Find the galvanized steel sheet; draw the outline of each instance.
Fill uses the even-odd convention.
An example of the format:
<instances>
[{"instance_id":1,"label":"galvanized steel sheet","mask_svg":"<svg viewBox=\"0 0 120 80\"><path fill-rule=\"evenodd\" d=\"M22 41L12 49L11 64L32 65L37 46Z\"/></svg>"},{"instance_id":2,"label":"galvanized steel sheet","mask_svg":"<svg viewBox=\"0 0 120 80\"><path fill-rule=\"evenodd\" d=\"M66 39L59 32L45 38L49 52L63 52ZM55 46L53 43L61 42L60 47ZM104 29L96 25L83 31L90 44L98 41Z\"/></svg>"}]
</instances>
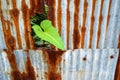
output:
<instances>
[{"instance_id":1,"label":"galvanized steel sheet","mask_svg":"<svg viewBox=\"0 0 120 80\"><path fill-rule=\"evenodd\" d=\"M113 80L114 78L115 71L118 55L118 50L115 48L120 48L120 0L0 0L0 49L8 49L6 50L0 50L0 80L11 80L11 78L23 78L27 79L31 78L33 80L36 78L37 80L56 79L56 78L64 80L96 80ZM40 50L29 50L30 49L34 49L34 43L31 35L31 31L30 18L32 16L36 13L40 14L44 12L44 6L45 2L49 7L48 17L53 23L53 24L58 30L63 40L65 47L67 51L63 54L57 54L57 51L53 51L54 55L48 52ZM59 64L55 67L56 62L50 62L56 59ZM118 72L118 76L120 73L120 68L117 68ZM53 60L49 60L51 57L48 56L52 56ZM70 49L79 49L73 51ZM51 78L51 74L56 75L52 77ZM30 71L33 71L32 75ZM56 56L59 57L57 60ZM17 59L14 61L15 57ZM30 68L27 66L29 64ZM7 53L9 53L10 57ZM22 49L24 50L17 50ZM27 50L29 51L23 51ZM118 77L119 80L119 76Z\"/></svg>"},{"instance_id":2,"label":"galvanized steel sheet","mask_svg":"<svg viewBox=\"0 0 120 80\"><path fill-rule=\"evenodd\" d=\"M53 24L58 30L63 40L65 47L65 49L71 49L86 48L90 48L94 49L99 48L99 49L110 48L115 48L119 47L120 35L120 19L120 13L119 15L120 9L120 5L119 7L120 0L40 0L42 1L36 0L0 0L0 45L0 49L9 48L8 44L13 44L14 49L33 49L34 47L34 43L32 39L31 33L30 16L34 15L36 13L43 13L44 11L44 3L45 3L49 6L49 10L48 17L53 23Z\"/></svg>"},{"instance_id":3,"label":"galvanized steel sheet","mask_svg":"<svg viewBox=\"0 0 120 80\"><path fill-rule=\"evenodd\" d=\"M6 50L1 50L0 53L0 80L12 80L10 79L19 80L28 80L26 79L33 80L114 80L115 70L118 57L119 50L117 49L97 49L93 50L89 49L77 49L73 51L71 50L70 50L62 52L60 51L54 51L36 50L31 50L27 51L23 50L15 50L14 53L10 54L10 52Z\"/></svg>"}]
</instances>

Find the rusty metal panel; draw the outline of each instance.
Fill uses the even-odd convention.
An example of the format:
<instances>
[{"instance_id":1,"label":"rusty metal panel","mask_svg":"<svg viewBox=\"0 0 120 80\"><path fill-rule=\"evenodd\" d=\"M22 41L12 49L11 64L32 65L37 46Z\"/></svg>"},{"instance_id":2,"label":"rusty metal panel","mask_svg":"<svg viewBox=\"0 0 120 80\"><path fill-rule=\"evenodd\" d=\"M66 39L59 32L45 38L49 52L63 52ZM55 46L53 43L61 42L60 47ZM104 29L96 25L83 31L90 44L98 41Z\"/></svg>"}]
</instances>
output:
<instances>
[{"instance_id":1,"label":"rusty metal panel","mask_svg":"<svg viewBox=\"0 0 120 80\"><path fill-rule=\"evenodd\" d=\"M59 1L53 0L55 4L53 4L54 7L53 12L54 16L55 14L54 24L59 30L60 33L64 42L65 46L66 49L70 49L85 48L94 48L94 49L98 48L102 49L107 48L117 48L119 39L120 29L119 22L120 24L119 18L120 20L120 16L119 12L120 8L119 4L120 2L119 0L57 0ZM62 18L59 18L60 17Z\"/></svg>"},{"instance_id":2,"label":"rusty metal panel","mask_svg":"<svg viewBox=\"0 0 120 80\"><path fill-rule=\"evenodd\" d=\"M10 48L15 49L30 49L34 48L34 44L32 39L31 32L30 17L37 13L39 13L39 14L44 12L44 0L0 0L0 44L1 42L0 47L0 49L5 49L3 48L12 49Z\"/></svg>"},{"instance_id":3,"label":"rusty metal panel","mask_svg":"<svg viewBox=\"0 0 120 80\"><path fill-rule=\"evenodd\" d=\"M119 50L117 49L92 49L77 49L73 51L72 50L62 51L57 51L33 50L28 50L30 51L22 50L16 50L13 52L8 51L10 50L1 50L0 53L0 79L3 80L17 80L21 79L28 80L30 79L35 80L114 80L114 77L116 65L118 57Z\"/></svg>"},{"instance_id":4,"label":"rusty metal panel","mask_svg":"<svg viewBox=\"0 0 120 80\"><path fill-rule=\"evenodd\" d=\"M119 15L120 9L120 5L119 7L120 0L0 0L0 47L1 49L13 47L13 49L33 49L34 47L34 43L32 39L31 32L30 20L29 18L36 13L43 13L44 11L44 4L45 2L49 6L49 10L48 17L53 23L58 30L63 40L66 49L70 49L87 48L91 48L95 49L97 48L101 49L108 48L115 48L119 47L118 43L120 39L120 35L119 37L120 31L120 13Z\"/></svg>"}]
</instances>

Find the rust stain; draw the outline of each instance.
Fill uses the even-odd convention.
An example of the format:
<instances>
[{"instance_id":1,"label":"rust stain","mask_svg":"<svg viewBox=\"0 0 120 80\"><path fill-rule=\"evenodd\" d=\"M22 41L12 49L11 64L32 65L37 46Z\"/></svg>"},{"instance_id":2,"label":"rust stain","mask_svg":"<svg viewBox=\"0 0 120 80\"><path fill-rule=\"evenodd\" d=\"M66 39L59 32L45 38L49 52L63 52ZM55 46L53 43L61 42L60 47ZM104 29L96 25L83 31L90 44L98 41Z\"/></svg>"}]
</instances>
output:
<instances>
[{"instance_id":1,"label":"rust stain","mask_svg":"<svg viewBox=\"0 0 120 80\"><path fill-rule=\"evenodd\" d=\"M2 25L3 31L4 36L7 48L12 51L12 50L16 49L16 43L15 39L12 35L10 29L10 25L11 25L10 21L6 20L8 21L5 20L3 14L1 6L2 6L1 1L0 2L0 17Z\"/></svg>"},{"instance_id":2,"label":"rust stain","mask_svg":"<svg viewBox=\"0 0 120 80\"><path fill-rule=\"evenodd\" d=\"M34 8L35 4L35 0L30 0L30 15L33 16L35 15Z\"/></svg>"},{"instance_id":3,"label":"rust stain","mask_svg":"<svg viewBox=\"0 0 120 80\"><path fill-rule=\"evenodd\" d=\"M90 41L89 48L93 47L92 46L92 42L93 30L95 18L94 16L95 8L96 0L93 0L92 5L92 12L91 19L90 32Z\"/></svg>"},{"instance_id":4,"label":"rust stain","mask_svg":"<svg viewBox=\"0 0 120 80\"><path fill-rule=\"evenodd\" d=\"M34 11L40 14L45 12L44 0L36 0L36 4L35 2L36 6L35 7L36 11Z\"/></svg>"},{"instance_id":5,"label":"rust stain","mask_svg":"<svg viewBox=\"0 0 120 80\"><path fill-rule=\"evenodd\" d=\"M62 22L61 24L62 18L61 20L62 16L62 15L61 11L62 13L61 6L61 0L58 0L58 9L57 10L58 14L57 12L58 16L57 15L58 23L58 31L61 36L61 32Z\"/></svg>"},{"instance_id":6,"label":"rust stain","mask_svg":"<svg viewBox=\"0 0 120 80\"><path fill-rule=\"evenodd\" d=\"M18 8L16 6L16 0L12 0L11 3L12 1L12 5L14 9Z\"/></svg>"},{"instance_id":7,"label":"rust stain","mask_svg":"<svg viewBox=\"0 0 120 80\"><path fill-rule=\"evenodd\" d=\"M12 51L8 50L3 50L6 52L8 59L10 63L10 65L12 69L11 74L12 80L21 80L22 78L22 77L18 69L15 56Z\"/></svg>"},{"instance_id":8,"label":"rust stain","mask_svg":"<svg viewBox=\"0 0 120 80\"><path fill-rule=\"evenodd\" d=\"M10 22L5 20L2 14L1 19L2 25L4 33L4 36L7 48L12 51L15 49L16 49L16 43L15 38L11 35L10 28ZM9 26L6 26L7 25ZM8 27L8 28L7 29L7 27Z\"/></svg>"},{"instance_id":9,"label":"rust stain","mask_svg":"<svg viewBox=\"0 0 120 80\"><path fill-rule=\"evenodd\" d=\"M10 9L10 14L14 22L17 36L17 38L19 49L22 49L22 43L20 35L19 24L19 13L18 9L14 8L11 10Z\"/></svg>"},{"instance_id":10,"label":"rust stain","mask_svg":"<svg viewBox=\"0 0 120 80\"><path fill-rule=\"evenodd\" d=\"M110 0L109 5L108 14L107 19L107 23L106 32L108 30L108 26L110 18L110 11L112 3L112 0Z\"/></svg>"},{"instance_id":11,"label":"rust stain","mask_svg":"<svg viewBox=\"0 0 120 80\"><path fill-rule=\"evenodd\" d=\"M80 0L75 0L74 3L75 8L74 17L74 26L73 39L73 49L78 49L79 48L80 40L80 34L79 30L78 26L79 28L78 24L79 14L79 10ZM84 6L85 4L84 8L88 7L87 6L87 2L85 2ZM84 14L86 17L86 11L87 11L86 9ZM85 23L85 20L84 21Z\"/></svg>"},{"instance_id":12,"label":"rust stain","mask_svg":"<svg viewBox=\"0 0 120 80\"><path fill-rule=\"evenodd\" d=\"M53 25L55 26L55 22L56 24L55 19L55 7L56 3L55 5L55 0L48 0L47 3L47 4L49 7L48 15L48 19L51 20Z\"/></svg>"},{"instance_id":13,"label":"rust stain","mask_svg":"<svg viewBox=\"0 0 120 80\"><path fill-rule=\"evenodd\" d=\"M6 0L7 5L9 5L9 0Z\"/></svg>"},{"instance_id":14,"label":"rust stain","mask_svg":"<svg viewBox=\"0 0 120 80\"><path fill-rule=\"evenodd\" d=\"M98 27L97 40L97 46L96 47L98 48L100 36L101 29L102 19L103 21L102 11L104 0L101 1L100 11L99 22Z\"/></svg>"},{"instance_id":15,"label":"rust stain","mask_svg":"<svg viewBox=\"0 0 120 80\"><path fill-rule=\"evenodd\" d=\"M10 14L14 22L17 36L18 45L19 49L22 49L22 43L20 35L19 24L19 11L16 6L16 0L12 0L12 3L13 9L9 11Z\"/></svg>"},{"instance_id":16,"label":"rust stain","mask_svg":"<svg viewBox=\"0 0 120 80\"><path fill-rule=\"evenodd\" d=\"M36 13L41 14L45 12L44 1L45 0L30 0L30 16L34 16Z\"/></svg>"},{"instance_id":17,"label":"rust stain","mask_svg":"<svg viewBox=\"0 0 120 80\"><path fill-rule=\"evenodd\" d=\"M3 50L6 52L8 59L10 63L11 69L12 67L12 73L11 71L12 78L11 76L12 80L36 80L35 71L34 73L34 68L33 68L29 57L27 57L26 66L26 72L21 73L18 68L15 56L13 52L9 50Z\"/></svg>"},{"instance_id":18,"label":"rust stain","mask_svg":"<svg viewBox=\"0 0 120 80\"><path fill-rule=\"evenodd\" d=\"M66 32L67 36L67 45L66 45L68 50L69 46L69 39L70 27L70 13L69 8L70 4L70 0L67 0L67 12L66 17L67 15L67 21L66 19L67 25L66 24L67 28L67 34ZM59 8L58 7L58 9L59 9ZM58 17L59 17L59 16L58 15Z\"/></svg>"},{"instance_id":19,"label":"rust stain","mask_svg":"<svg viewBox=\"0 0 120 80\"><path fill-rule=\"evenodd\" d=\"M31 34L31 30L30 19L30 15L28 7L25 2L25 0L22 0L22 11L24 23L24 32L26 45L26 49L33 49L34 48L34 44Z\"/></svg>"},{"instance_id":20,"label":"rust stain","mask_svg":"<svg viewBox=\"0 0 120 80\"><path fill-rule=\"evenodd\" d=\"M61 73L59 72L58 71L61 61L62 58L61 57L64 53L64 51L52 51L54 50L50 51L52 50L46 50L48 51L42 50L44 51L43 55L44 53L44 58L47 58L48 60L48 65L49 69L48 67L49 71L46 76L47 78L48 76L48 80L61 80Z\"/></svg>"},{"instance_id":21,"label":"rust stain","mask_svg":"<svg viewBox=\"0 0 120 80\"><path fill-rule=\"evenodd\" d=\"M22 74L24 80L36 80L36 77L34 69L31 62L30 57L27 57L26 66L26 72L27 73ZM25 75L26 74L26 77ZM16 80L17 80L17 79L16 78Z\"/></svg>"},{"instance_id":22,"label":"rust stain","mask_svg":"<svg viewBox=\"0 0 120 80\"><path fill-rule=\"evenodd\" d=\"M115 74L114 80L120 80L120 48L119 50L119 55L117 65L116 69Z\"/></svg>"},{"instance_id":23,"label":"rust stain","mask_svg":"<svg viewBox=\"0 0 120 80\"><path fill-rule=\"evenodd\" d=\"M81 28L81 41L80 39L81 43L81 48L84 48L84 40L86 29L85 22L86 24L87 11L88 4L87 0L84 0L84 7L83 20L83 24Z\"/></svg>"}]
</instances>

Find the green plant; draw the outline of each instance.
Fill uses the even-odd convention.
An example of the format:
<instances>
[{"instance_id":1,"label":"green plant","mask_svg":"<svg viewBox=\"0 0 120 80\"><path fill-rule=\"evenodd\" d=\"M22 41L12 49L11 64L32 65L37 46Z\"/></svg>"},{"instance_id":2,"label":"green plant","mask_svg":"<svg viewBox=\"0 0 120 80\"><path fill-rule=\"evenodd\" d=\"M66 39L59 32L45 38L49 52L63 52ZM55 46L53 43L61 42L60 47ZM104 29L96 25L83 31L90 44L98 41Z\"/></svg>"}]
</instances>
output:
<instances>
[{"instance_id":1,"label":"green plant","mask_svg":"<svg viewBox=\"0 0 120 80\"><path fill-rule=\"evenodd\" d=\"M39 38L52 44L58 48L62 50L64 50L64 45L61 38L58 33L57 31L52 24L50 20L44 20L39 24L41 25L34 24L32 27L32 28L34 31L37 37L39 37Z\"/></svg>"},{"instance_id":2,"label":"green plant","mask_svg":"<svg viewBox=\"0 0 120 80\"><path fill-rule=\"evenodd\" d=\"M30 20L31 26L36 25L37 24L38 26L41 22L42 21L47 19L47 16L49 8L46 4L45 6L45 13L39 14L37 14L31 17ZM34 41L35 48L36 47L43 47L47 49L50 49L51 45L50 43L44 40L43 40L36 35L33 29L32 30L31 36L32 34Z\"/></svg>"}]
</instances>

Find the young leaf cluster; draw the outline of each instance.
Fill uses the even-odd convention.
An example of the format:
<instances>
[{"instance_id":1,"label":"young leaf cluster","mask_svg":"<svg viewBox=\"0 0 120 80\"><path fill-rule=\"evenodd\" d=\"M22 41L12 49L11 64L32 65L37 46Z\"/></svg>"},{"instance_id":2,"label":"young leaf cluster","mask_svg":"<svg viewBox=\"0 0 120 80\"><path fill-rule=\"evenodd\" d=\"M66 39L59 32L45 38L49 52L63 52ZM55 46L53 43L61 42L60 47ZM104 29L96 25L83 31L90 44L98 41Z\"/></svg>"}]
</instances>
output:
<instances>
[{"instance_id":1,"label":"young leaf cluster","mask_svg":"<svg viewBox=\"0 0 120 80\"><path fill-rule=\"evenodd\" d=\"M44 20L39 24L41 25L33 25L32 27L36 35L43 40L44 40L52 44L58 48L62 50L64 50L64 45L61 38L58 33L57 31L52 24L50 20Z\"/></svg>"}]
</instances>

